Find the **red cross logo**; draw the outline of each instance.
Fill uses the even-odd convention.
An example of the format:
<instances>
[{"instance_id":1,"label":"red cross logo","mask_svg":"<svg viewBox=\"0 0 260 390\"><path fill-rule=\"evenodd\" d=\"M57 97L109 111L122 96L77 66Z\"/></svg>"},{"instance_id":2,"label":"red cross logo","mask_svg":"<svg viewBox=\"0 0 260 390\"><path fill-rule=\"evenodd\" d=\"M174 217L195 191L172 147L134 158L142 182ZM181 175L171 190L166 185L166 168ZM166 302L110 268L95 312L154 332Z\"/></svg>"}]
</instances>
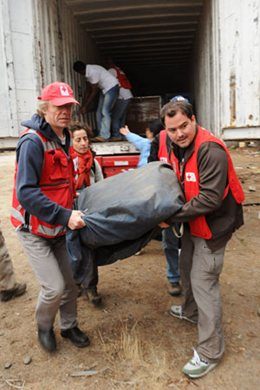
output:
<instances>
[{"instance_id":1,"label":"red cross logo","mask_svg":"<svg viewBox=\"0 0 260 390\"><path fill-rule=\"evenodd\" d=\"M60 92L62 96L69 96L69 92L68 88L64 85L60 86Z\"/></svg>"}]
</instances>

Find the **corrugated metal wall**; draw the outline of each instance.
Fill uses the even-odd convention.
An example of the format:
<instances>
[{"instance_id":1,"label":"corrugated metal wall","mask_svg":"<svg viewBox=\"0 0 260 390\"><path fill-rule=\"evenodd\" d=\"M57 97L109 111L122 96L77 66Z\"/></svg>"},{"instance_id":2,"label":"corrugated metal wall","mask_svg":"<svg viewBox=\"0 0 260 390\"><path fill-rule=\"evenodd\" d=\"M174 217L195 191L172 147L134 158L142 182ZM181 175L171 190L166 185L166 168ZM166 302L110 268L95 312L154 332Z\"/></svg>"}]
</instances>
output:
<instances>
[{"instance_id":1,"label":"corrugated metal wall","mask_svg":"<svg viewBox=\"0 0 260 390\"><path fill-rule=\"evenodd\" d=\"M72 16L64 1L54 0L43 1L39 0L25 0L21 1L11 0L0 0L0 17L4 24L0 24L0 42L2 54L2 60L0 60L1 82L1 100L0 111L2 119L0 123L0 137L17 137L21 121L31 116L35 111L37 103L36 99L42 87L47 84L56 80L65 81L71 84L75 91L76 95L80 98L82 94L80 78L72 71L73 62L77 59L89 60L94 62L100 59L94 43L78 25ZM14 146L11 140L6 139L5 146ZM0 139L0 147L5 143Z\"/></svg>"},{"instance_id":2,"label":"corrugated metal wall","mask_svg":"<svg viewBox=\"0 0 260 390\"><path fill-rule=\"evenodd\" d=\"M85 31L82 30L72 15L70 10L62 0L52 0L47 2L43 2L39 0L35 0L35 8L36 13L37 27L36 31L37 41L34 46L38 47L39 56L39 60L38 64L41 77L40 81L41 87L57 80L69 83L72 87L78 99L81 100L83 94L81 77L73 71L73 62L78 59L96 63L100 63L100 55L95 44ZM93 114L89 114L87 120L95 128L95 119ZM76 118L76 113L73 114Z\"/></svg>"},{"instance_id":3,"label":"corrugated metal wall","mask_svg":"<svg viewBox=\"0 0 260 390\"><path fill-rule=\"evenodd\" d=\"M249 1L241 0L231 0L229 1L219 0L220 4L219 11L219 17L220 39L221 44L220 61L221 66L220 89L222 93L221 100L221 124L223 131L224 138L243 138L246 133L249 138L260 137L260 0L254 0Z\"/></svg>"},{"instance_id":4,"label":"corrugated metal wall","mask_svg":"<svg viewBox=\"0 0 260 390\"><path fill-rule=\"evenodd\" d=\"M78 98L82 97L82 79L72 69L73 63L77 58L90 63L100 63L100 56L95 44L86 31L81 29L64 0L0 0L0 112L1 116L0 129L0 148L4 137L9 140L18 135L19 123L34 112L36 105L36 98L42 86L56 80L63 80L72 84ZM259 101L260 79L259 73L260 65L260 33L259 28L260 4L259 0L205 0L194 49L194 59L191 65L193 76L193 94L198 121L205 126L226 139L231 138L260 138L260 105Z\"/></svg>"},{"instance_id":5,"label":"corrugated metal wall","mask_svg":"<svg viewBox=\"0 0 260 390\"><path fill-rule=\"evenodd\" d=\"M215 89L215 81L212 74L219 73L218 63L215 59L215 55L218 51L218 43L213 38L213 31L217 29L215 16L212 12L213 3L218 3L213 0L205 2L198 32L197 31L196 42L194 46L193 59L193 90L197 120L201 124L215 133L218 134L218 128L215 115L215 104L218 100L217 93Z\"/></svg>"},{"instance_id":6,"label":"corrugated metal wall","mask_svg":"<svg viewBox=\"0 0 260 390\"><path fill-rule=\"evenodd\" d=\"M225 139L251 139L260 138L260 26L260 0L212 0L206 2L201 20L195 48L194 91L198 121L211 130Z\"/></svg>"},{"instance_id":7,"label":"corrugated metal wall","mask_svg":"<svg viewBox=\"0 0 260 390\"><path fill-rule=\"evenodd\" d=\"M75 60L80 58L91 61L98 61L99 55L94 43L84 30L84 33L72 16L70 11L64 1L54 0L45 1L35 0L36 21L37 19L36 27L37 41L39 53L41 77L41 87L55 80L65 81L69 83L74 87L79 88L74 84L76 75L73 71L72 67Z\"/></svg>"},{"instance_id":8,"label":"corrugated metal wall","mask_svg":"<svg viewBox=\"0 0 260 390\"><path fill-rule=\"evenodd\" d=\"M16 136L19 122L21 117L27 116L31 109L35 94L35 84L36 80L35 76L34 67L33 33L32 25L33 21L31 4L31 0L25 0L21 3L14 0L0 0L0 35L1 57L0 62L1 80L0 99L1 97L0 108L1 119L0 126L0 133L1 137L9 137Z\"/></svg>"}]
</instances>

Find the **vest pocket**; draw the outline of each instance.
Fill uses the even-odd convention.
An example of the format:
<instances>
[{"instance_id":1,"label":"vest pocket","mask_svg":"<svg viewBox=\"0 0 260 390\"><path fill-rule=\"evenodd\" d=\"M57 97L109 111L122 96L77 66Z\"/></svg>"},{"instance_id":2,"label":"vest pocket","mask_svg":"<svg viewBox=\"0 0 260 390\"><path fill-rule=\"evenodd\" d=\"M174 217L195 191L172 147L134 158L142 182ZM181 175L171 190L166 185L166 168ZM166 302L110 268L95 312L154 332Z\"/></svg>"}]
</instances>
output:
<instances>
[{"instance_id":1,"label":"vest pocket","mask_svg":"<svg viewBox=\"0 0 260 390\"><path fill-rule=\"evenodd\" d=\"M72 209L73 199L73 195L71 191L70 190L70 186L68 181L61 183L57 183L57 182L52 186L47 186L41 187L42 191L46 197L48 197L50 200L55 202L61 206L65 208Z\"/></svg>"},{"instance_id":2,"label":"vest pocket","mask_svg":"<svg viewBox=\"0 0 260 390\"><path fill-rule=\"evenodd\" d=\"M50 173L49 177L51 181L61 180L63 179L64 180L69 178L69 164L68 159L64 153L60 150L55 150L55 153L52 153L51 162L51 166Z\"/></svg>"}]
</instances>

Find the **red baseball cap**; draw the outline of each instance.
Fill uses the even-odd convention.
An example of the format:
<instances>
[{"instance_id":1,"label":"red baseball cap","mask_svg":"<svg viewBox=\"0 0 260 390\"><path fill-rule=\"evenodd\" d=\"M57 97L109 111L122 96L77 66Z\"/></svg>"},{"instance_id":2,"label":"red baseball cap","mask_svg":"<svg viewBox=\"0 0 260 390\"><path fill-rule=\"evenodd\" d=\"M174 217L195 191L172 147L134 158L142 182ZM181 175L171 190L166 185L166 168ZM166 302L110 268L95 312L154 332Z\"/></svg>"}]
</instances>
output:
<instances>
[{"instance_id":1,"label":"red baseball cap","mask_svg":"<svg viewBox=\"0 0 260 390\"><path fill-rule=\"evenodd\" d=\"M55 82L53 83L48 85L44 88L43 89L41 93L41 96L38 96L38 100L49 101L54 105L56 106L60 106L71 103L75 104L79 104L79 102L75 99L73 91L69 85L63 82Z\"/></svg>"}]
</instances>

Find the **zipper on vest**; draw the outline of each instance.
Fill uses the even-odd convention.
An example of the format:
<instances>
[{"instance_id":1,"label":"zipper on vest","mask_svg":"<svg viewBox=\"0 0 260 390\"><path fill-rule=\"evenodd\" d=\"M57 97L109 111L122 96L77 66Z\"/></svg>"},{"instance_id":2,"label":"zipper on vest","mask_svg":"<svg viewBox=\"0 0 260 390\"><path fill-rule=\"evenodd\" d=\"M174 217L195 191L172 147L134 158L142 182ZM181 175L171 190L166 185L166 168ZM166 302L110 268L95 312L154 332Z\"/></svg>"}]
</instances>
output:
<instances>
[{"instance_id":1,"label":"zipper on vest","mask_svg":"<svg viewBox=\"0 0 260 390\"><path fill-rule=\"evenodd\" d=\"M185 163L184 156L181 161L179 163L179 168L181 183L182 186L184 186L184 171Z\"/></svg>"}]
</instances>

